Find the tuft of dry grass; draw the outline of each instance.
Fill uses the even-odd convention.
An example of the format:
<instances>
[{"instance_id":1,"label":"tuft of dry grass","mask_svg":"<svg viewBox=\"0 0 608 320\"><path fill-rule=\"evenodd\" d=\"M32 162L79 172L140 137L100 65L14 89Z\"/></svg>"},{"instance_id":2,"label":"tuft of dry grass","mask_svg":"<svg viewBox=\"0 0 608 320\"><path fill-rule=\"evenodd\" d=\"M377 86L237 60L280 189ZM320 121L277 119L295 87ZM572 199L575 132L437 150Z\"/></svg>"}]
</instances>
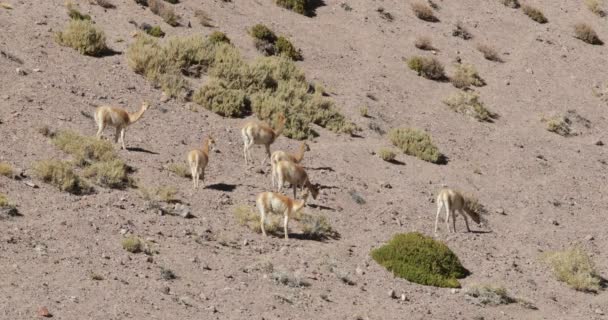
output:
<instances>
[{"instance_id":1,"label":"tuft of dry grass","mask_svg":"<svg viewBox=\"0 0 608 320\"><path fill-rule=\"evenodd\" d=\"M2 2L1 4L0 2L0 7L1 7L7 10L12 10L13 8L13 6L11 4Z\"/></svg>"},{"instance_id":2,"label":"tuft of dry grass","mask_svg":"<svg viewBox=\"0 0 608 320\"><path fill-rule=\"evenodd\" d=\"M486 84L484 80L479 76L474 66L466 64L456 64L456 70L450 78L451 83L457 88L462 89L467 89L473 86L480 87Z\"/></svg>"},{"instance_id":3,"label":"tuft of dry grass","mask_svg":"<svg viewBox=\"0 0 608 320\"><path fill-rule=\"evenodd\" d=\"M380 148L377 153L380 158L385 161L390 162L394 161L396 157L396 154L392 149L388 148Z\"/></svg>"},{"instance_id":4,"label":"tuft of dry grass","mask_svg":"<svg viewBox=\"0 0 608 320\"><path fill-rule=\"evenodd\" d=\"M310 239L322 240L331 238L336 239L338 236L337 232L333 229L331 225L325 216L321 215L312 215L305 213L301 213L301 215L294 220L298 220L301 226L303 234Z\"/></svg>"},{"instance_id":5,"label":"tuft of dry grass","mask_svg":"<svg viewBox=\"0 0 608 320\"><path fill-rule=\"evenodd\" d=\"M520 7L520 4L518 0L500 0L500 2L504 5L508 7L513 8L515 9Z\"/></svg>"},{"instance_id":6,"label":"tuft of dry grass","mask_svg":"<svg viewBox=\"0 0 608 320\"><path fill-rule=\"evenodd\" d=\"M570 126L571 122L569 118L562 116L557 116L549 119L543 119L542 121L546 122L546 129L549 131L565 137L571 136L571 131Z\"/></svg>"},{"instance_id":7,"label":"tuft of dry grass","mask_svg":"<svg viewBox=\"0 0 608 320\"><path fill-rule=\"evenodd\" d=\"M54 160L43 160L34 164L33 171L34 169L34 175L43 181L50 184L54 185L62 191L65 191L77 195L90 193L92 189L89 184L83 180L74 172L71 163Z\"/></svg>"},{"instance_id":8,"label":"tuft of dry grass","mask_svg":"<svg viewBox=\"0 0 608 320\"><path fill-rule=\"evenodd\" d=\"M14 171L12 167L9 163L5 162L0 162L0 175L3 176L11 178L15 177L14 176Z\"/></svg>"},{"instance_id":9,"label":"tuft of dry grass","mask_svg":"<svg viewBox=\"0 0 608 320\"><path fill-rule=\"evenodd\" d=\"M77 165L82 166L99 161L110 161L116 159L117 155L114 150L113 145L107 141L97 139L93 137L82 136L74 131L67 130L56 133L52 140L53 144L63 151L71 155Z\"/></svg>"},{"instance_id":10,"label":"tuft of dry grass","mask_svg":"<svg viewBox=\"0 0 608 320\"><path fill-rule=\"evenodd\" d=\"M603 8L601 0L585 0L585 4L590 11L595 14L601 17L607 16L606 15L606 13Z\"/></svg>"},{"instance_id":11,"label":"tuft of dry grass","mask_svg":"<svg viewBox=\"0 0 608 320\"><path fill-rule=\"evenodd\" d=\"M310 14L309 9L310 4L309 3L310 0L274 0L277 5L300 14L304 15L308 15Z\"/></svg>"},{"instance_id":12,"label":"tuft of dry grass","mask_svg":"<svg viewBox=\"0 0 608 320\"><path fill-rule=\"evenodd\" d=\"M599 38L597 34L592 28L592 27L585 23L577 23L574 27L574 31L575 37L587 43L594 45L603 45L603 41Z\"/></svg>"},{"instance_id":13,"label":"tuft of dry grass","mask_svg":"<svg viewBox=\"0 0 608 320\"><path fill-rule=\"evenodd\" d=\"M65 30L55 34L55 38L58 43L64 46L70 47L85 55L95 56L99 56L108 50L105 40L105 35L103 31L97 29L90 20L84 20L72 19Z\"/></svg>"},{"instance_id":14,"label":"tuft of dry grass","mask_svg":"<svg viewBox=\"0 0 608 320\"><path fill-rule=\"evenodd\" d=\"M240 225L246 226L250 229L257 233L261 233L260 217L257 213L254 208L246 205L239 205L234 208L234 214L238 221ZM265 228L266 232L272 234L276 234L281 228L281 221L283 217L278 215L266 215Z\"/></svg>"},{"instance_id":15,"label":"tuft of dry grass","mask_svg":"<svg viewBox=\"0 0 608 320\"><path fill-rule=\"evenodd\" d=\"M496 50L492 47L488 45L484 44L478 44L476 48L482 53L485 59L496 62L500 62L504 61L502 59Z\"/></svg>"},{"instance_id":16,"label":"tuft of dry grass","mask_svg":"<svg viewBox=\"0 0 608 320\"><path fill-rule=\"evenodd\" d=\"M153 252L149 243L136 236L128 236L121 241L121 245L123 249L131 253L138 253L142 252L146 254L151 255Z\"/></svg>"},{"instance_id":17,"label":"tuft of dry grass","mask_svg":"<svg viewBox=\"0 0 608 320\"><path fill-rule=\"evenodd\" d=\"M214 27L213 23L212 25L212 20L207 12L203 10L199 9L196 9L194 13L194 17L197 18L197 19L202 26L207 27Z\"/></svg>"},{"instance_id":18,"label":"tuft of dry grass","mask_svg":"<svg viewBox=\"0 0 608 320\"><path fill-rule=\"evenodd\" d=\"M166 169L172 172L178 176L184 178L191 178L191 174L190 170L186 165L182 164L172 163Z\"/></svg>"},{"instance_id":19,"label":"tuft of dry grass","mask_svg":"<svg viewBox=\"0 0 608 320\"><path fill-rule=\"evenodd\" d=\"M458 21L455 26L452 32L453 36L461 38L465 40L469 40L473 38L473 36L464 25L461 21Z\"/></svg>"},{"instance_id":20,"label":"tuft of dry grass","mask_svg":"<svg viewBox=\"0 0 608 320\"><path fill-rule=\"evenodd\" d=\"M433 143L429 134L421 130L410 128L401 128L397 129L392 129L389 133L389 140L404 153L411 156L414 156L422 160L438 164L445 163L445 157Z\"/></svg>"},{"instance_id":21,"label":"tuft of dry grass","mask_svg":"<svg viewBox=\"0 0 608 320\"><path fill-rule=\"evenodd\" d=\"M438 22L439 20L434 14L434 13L431 7L424 3L420 2L416 2L411 5L412 10L416 16L417 17L422 20L430 22Z\"/></svg>"},{"instance_id":22,"label":"tuft of dry grass","mask_svg":"<svg viewBox=\"0 0 608 320\"><path fill-rule=\"evenodd\" d=\"M428 79L433 80L442 80L446 79L446 77L443 65L436 58L432 57L428 57L414 56L407 61L408 67L413 70L417 72L419 76L422 76Z\"/></svg>"},{"instance_id":23,"label":"tuft of dry grass","mask_svg":"<svg viewBox=\"0 0 608 320\"><path fill-rule=\"evenodd\" d=\"M117 7L111 2L112 1L107 0L91 0L90 2L98 5L106 9L112 9Z\"/></svg>"},{"instance_id":24,"label":"tuft of dry grass","mask_svg":"<svg viewBox=\"0 0 608 320\"><path fill-rule=\"evenodd\" d=\"M414 43L415 47L422 50L435 50L435 48L433 46L430 38L425 36L424 36L416 38Z\"/></svg>"},{"instance_id":25,"label":"tuft of dry grass","mask_svg":"<svg viewBox=\"0 0 608 320\"><path fill-rule=\"evenodd\" d=\"M446 99L443 102L453 110L453 111L470 116L480 121L491 122L498 117L496 114L488 110L479 99L479 94L472 92L460 92L460 91L451 95Z\"/></svg>"},{"instance_id":26,"label":"tuft of dry grass","mask_svg":"<svg viewBox=\"0 0 608 320\"><path fill-rule=\"evenodd\" d=\"M172 26L179 26L180 22L180 17L177 15L172 7L167 5L161 0L147 0L147 3L151 11L162 18L168 24Z\"/></svg>"},{"instance_id":27,"label":"tuft of dry grass","mask_svg":"<svg viewBox=\"0 0 608 320\"><path fill-rule=\"evenodd\" d=\"M121 159L114 159L108 161L96 162L86 168L83 174L86 178L92 179L97 184L104 187L122 189L131 186L133 186L134 182L129 176L129 168Z\"/></svg>"},{"instance_id":28,"label":"tuft of dry grass","mask_svg":"<svg viewBox=\"0 0 608 320\"><path fill-rule=\"evenodd\" d=\"M547 23L549 21L548 20L540 10L531 6L527 5L523 5L522 8L523 12L529 17L533 20L541 24Z\"/></svg>"},{"instance_id":29,"label":"tuft of dry grass","mask_svg":"<svg viewBox=\"0 0 608 320\"><path fill-rule=\"evenodd\" d=\"M564 250L545 254L543 260L551 266L554 274L558 280L566 283L574 289L580 291L595 292L600 289L601 279L595 269L594 263L586 252L581 247L577 246Z\"/></svg>"}]
</instances>

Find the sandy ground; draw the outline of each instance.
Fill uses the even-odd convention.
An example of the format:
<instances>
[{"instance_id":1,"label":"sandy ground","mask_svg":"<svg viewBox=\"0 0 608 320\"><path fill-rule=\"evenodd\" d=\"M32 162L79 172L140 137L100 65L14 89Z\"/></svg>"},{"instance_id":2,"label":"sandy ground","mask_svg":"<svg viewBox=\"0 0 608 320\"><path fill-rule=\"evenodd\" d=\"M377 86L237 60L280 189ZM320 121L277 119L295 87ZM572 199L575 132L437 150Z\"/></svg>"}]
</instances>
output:
<instances>
[{"instance_id":1,"label":"sandy ground","mask_svg":"<svg viewBox=\"0 0 608 320\"><path fill-rule=\"evenodd\" d=\"M183 0L174 7L193 27L172 28L130 0L113 0L118 9L105 10L80 0L81 11L89 13L107 35L110 47L124 53L136 28L128 20L160 24L169 36L224 31L249 60L258 56L246 29L263 22L301 48L305 59L298 63L310 79L323 84L346 116L364 129L357 138L320 130L303 162L313 181L324 186L320 196L307 211L325 215L342 237L324 242L300 239L297 221L291 223L292 239L265 238L238 224L232 213L236 204L254 204L255 194L270 189L270 177L244 165L240 132L244 119L225 119L204 110L195 114L176 101L158 102L162 93L128 68L124 54L93 59L54 43L53 32L62 29L68 20L62 0L10 1L14 10L0 10L0 49L22 59L23 65L0 55L0 159L29 172L35 160L66 157L37 132L40 126L73 130L92 136L97 128L80 111L91 112L94 105L109 103L135 110L144 98L155 104L127 133L127 145L141 151L120 151L121 157L138 170L133 175L143 186L177 186L180 198L193 209L194 219L159 215L147 211L138 191L98 189L95 195L71 196L37 180L38 188L0 176L0 187L17 205L23 216L0 220L0 319L32 319L40 306L46 306L56 319L565 319L605 319L608 308L607 294L580 293L555 280L548 268L539 259L542 253L580 243L591 255L601 275L607 275L606 198L606 148L595 143L605 138L608 106L591 92L594 85L606 86L607 47L588 45L572 37L573 24L585 20L607 41L606 20L593 15L578 1L528 1L544 11L550 23L541 25L495 1L439 1L438 24L418 20L410 10L411 1L346 1L353 11L344 11L339 0L326 0L311 19L282 9L269 0L198 1ZM461 218L457 234L448 235L443 224L438 236L452 248L472 273L461 284L503 284L512 295L532 301L539 310L528 310L519 305L480 307L467 302L462 291L421 286L394 277L370 258L368 252L399 232L417 231L432 234L435 210L434 195L443 183L475 194L490 210L488 227L475 226L476 233L465 233ZM495 123L482 123L450 111L441 101L456 89L449 84L425 80L408 69L402 59L416 54L431 55L412 46L415 37L429 35L449 74L458 55L464 62L474 64L488 85L477 90L486 106L501 116ZM368 129L371 122L383 128L414 127L427 130L450 163L440 166L399 154L400 166L384 162L371 152L389 144L387 137ZM214 134L219 152L211 154L205 188L192 192L190 181L163 170L169 163L184 161L185 153L206 134ZM590 128L581 128L578 136L565 138L547 131L540 119L572 109L591 122ZM129 254L120 247L124 232L153 240L157 255ZM308 287L296 288L275 284L263 267L267 262L310 283ZM475 48L481 42L497 47L505 63L487 62ZM203 28L193 20L194 9L206 9L217 28ZM450 34L459 19L475 37L467 42ZM295 150L299 143L281 136L272 149ZM178 278L171 281L160 279L160 268L171 268ZM379 18L378 6L393 14L393 22ZM353 189L367 202L358 206L348 194ZM389 289L406 296L408 301L388 298ZM359 116L361 106L369 106L370 118ZM354 284L343 283L336 274L347 274ZM257 147L254 152L257 167L263 151ZM102 275L103 281L91 280L92 273ZM16 67L28 72L19 76Z\"/></svg>"}]
</instances>

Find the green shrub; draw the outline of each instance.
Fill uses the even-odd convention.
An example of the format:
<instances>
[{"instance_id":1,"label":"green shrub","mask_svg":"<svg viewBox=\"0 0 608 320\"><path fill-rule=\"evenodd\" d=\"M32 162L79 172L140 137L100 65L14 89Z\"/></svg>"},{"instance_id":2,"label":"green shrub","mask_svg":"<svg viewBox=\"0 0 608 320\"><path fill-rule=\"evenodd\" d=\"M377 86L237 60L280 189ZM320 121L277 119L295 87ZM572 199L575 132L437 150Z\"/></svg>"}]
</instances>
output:
<instances>
[{"instance_id":1,"label":"green shrub","mask_svg":"<svg viewBox=\"0 0 608 320\"><path fill-rule=\"evenodd\" d=\"M409 68L417 72L419 76L422 76L428 79L435 80L442 80L446 78L444 68L442 64L436 59L432 57L426 57L414 56L407 61Z\"/></svg>"},{"instance_id":2,"label":"green shrub","mask_svg":"<svg viewBox=\"0 0 608 320\"><path fill-rule=\"evenodd\" d=\"M477 46L477 50L481 52L484 56L485 59L492 61L498 62L502 62L502 60L499 55L497 51L492 47L484 44L480 44Z\"/></svg>"},{"instance_id":3,"label":"green shrub","mask_svg":"<svg viewBox=\"0 0 608 320\"><path fill-rule=\"evenodd\" d=\"M445 157L441 154L436 146L432 143L431 138L427 133L416 129L408 128L403 129L392 129L389 133L389 138L393 145L401 149L405 154L418 157L419 159L433 163L441 163L445 162Z\"/></svg>"},{"instance_id":4,"label":"green shrub","mask_svg":"<svg viewBox=\"0 0 608 320\"><path fill-rule=\"evenodd\" d=\"M562 116L558 116L547 120L542 120L547 122L547 130L565 137L570 136L571 132L570 125L571 121L566 117Z\"/></svg>"},{"instance_id":5,"label":"green shrub","mask_svg":"<svg viewBox=\"0 0 608 320\"><path fill-rule=\"evenodd\" d=\"M552 267L554 274L558 280L566 283L571 287L579 291L586 291L593 292L599 290L601 280L596 271L593 262L585 251L579 247L574 247L565 250L546 254L543 259Z\"/></svg>"},{"instance_id":6,"label":"green shrub","mask_svg":"<svg viewBox=\"0 0 608 320\"><path fill-rule=\"evenodd\" d=\"M260 217L252 207L245 205L237 205L234 210L234 214L238 221L240 225L245 226L257 233L261 233ZM267 215L265 223L265 231L270 234L276 234L281 229L282 224L281 222L283 217L279 215Z\"/></svg>"},{"instance_id":7,"label":"green shrub","mask_svg":"<svg viewBox=\"0 0 608 320\"><path fill-rule=\"evenodd\" d=\"M159 37L163 37L165 36L165 32L163 31L162 30L160 26L155 26L151 28L146 30L145 32L149 35L159 38Z\"/></svg>"},{"instance_id":8,"label":"green shrub","mask_svg":"<svg viewBox=\"0 0 608 320\"><path fill-rule=\"evenodd\" d=\"M416 2L418 3L413 3L411 6L412 10L416 16L417 17L422 20L430 22L438 22L439 20L434 14L432 8L429 6L421 2Z\"/></svg>"},{"instance_id":9,"label":"green shrub","mask_svg":"<svg viewBox=\"0 0 608 320\"><path fill-rule=\"evenodd\" d=\"M229 117L239 117L245 115L251 111L250 105L248 99L244 90L236 89L228 89L222 82L215 80L212 81L204 86L196 92L193 98L193 101L205 108L222 116Z\"/></svg>"},{"instance_id":10,"label":"green shrub","mask_svg":"<svg viewBox=\"0 0 608 320\"><path fill-rule=\"evenodd\" d=\"M277 37L275 33L270 29L266 26L262 24L257 24L250 29L250 35L256 39L257 39L273 43L277 40Z\"/></svg>"},{"instance_id":11,"label":"green shrub","mask_svg":"<svg viewBox=\"0 0 608 320\"><path fill-rule=\"evenodd\" d=\"M65 31L56 33L56 41L61 45L70 47L78 51L79 53L92 56L98 56L107 50L104 33L95 27L90 20L71 20Z\"/></svg>"},{"instance_id":12,"label":"green shrub","mask_svg":"<svg viewBox=\"0 0 608 320\"><path fill-rule=\"evenodd\" d=\"M527 5L523 5L522 8L523 12L529 17L533 20L539 23L543 24L548 22L547 18L544 15L540 10L531 6Z\"/></svg>"},{"instance_id":13,"label":"green shrub","mask_svg":"<svg viewBox=\"0 0 608 320\"><path fill-rule=\"evenodd\" d=\"M149 243L136 236L128 236L122 240L121 244L124 250L125 250L131 253L138 253L142 252L146 254L151 255L152 253Z\"/></svg>"},{"instance_id":14,"label":"green shrub","mask_svg":"<svg viewBox=\"0 0 608 320\"><path fill-rule=\"evenodd\" d=\"M305 15L306 15L310 14L309 9L309 0L275 0L275 1L277 5L293 11L300 14Z\"/></svg>"},{"instance_id":15,"label":"green shrub","mask_svg":"<svg viewBox=\"0 0 608 320\"><path fill-rule=\"evenodd\" d=\"M90 179L94 179L95 183L104 187L121 189L132 185L132 180L128 177L129 169L122 160L118 159L108 161L96 162L84 170L84 176Z\"/></svg>"},{"instance_id":16,"label":"green shrub","mask_svg":"<svg viewBox=\"0 0 608 320\"><path fill-rule=\"evenodd\" d=\"M178 26L180 18L175 12L172 7L168 6L161 0L147 0L147 4L152 12L158 15L168 24L172 26Z\"/></svg>"},{"instance_id":17,"label":"green shrub","mask_svg":"<svg viewBox=\"0 0 608 320\"><path fill-rule=\"evenodd\" d=\"M12 167L9 163L5 162L0 162L0 175L3 176L11 178L13 178L14 174L13 168Z\"/></svg>"},{"instance_id":18,"label":"green shrub","mask_svg":"<svg viewBox=\"0 0 608 320\"><path fill-rule=\"evenodd\" d=\"M218 31L213 31L208 37L208 41L213 44L218 44L223 43L230 44L230 40L225 33Z\"/></svg>"},{"instance_id":19,"label":"green shrub","mask_svg":"<svg viewBox=\"0 0 608 320\"><path fill-rule=\"evenodd\" d=\"M595 45L602 45L603 41L599 39L598 35L597 34L588 24L583 23L579 23L574 26L574 29L575 37L587 43Z\"/></svg>"},{"instance_id":20,"label":"green shrub","mask_svg":"<svg viewBox=\"0 0 608 320\"><path fill-rule=\"evenodd\" d=\"M396 153L392 150L388 148L380 148L378 152L378 156L383 160L389 162L390 162L394 161L396 157Z\"/></svg>"},{"instance_id":21,"label":"green shrub","mask_svg":"<svg viewBox=\"0 0 608 320\"><path fill-rule=\"evenodd\" d=\"M463 89L467 89L471 86L475 86L480 87L485 85L485 81L479 76L474 66L465 64L457 64L455 73L450 79L452 83L456 88Z\"/></svg>"},{"instance_id":22,"label":"green shrub","mask_svg":"<svg viewBox=\"0 0 608 320\"><path fill-rule=\"evenodd\" d=\"M92 188L74 172L70 163L56 160L43 160L34 164L34 175L46 183L52 184L61 190L74 194L85 194L91 192Z\"/></svg>"},{"instance_id":23,"label":"green shrub","mask_svg":"<svg viewBox=\"0 0 608 320\"><path fill-rule=\"evenodd\" d=\"M465 291L465 295L470 298L468 299L472 302L479 305L488 305L493 306L509 304L516 302L517 300L513 298L508 294L507 290L503 287L491 286L485 285L483 286L474 286L468 287Z\"/></svg>"},{"instance_id":24,"label":"green shrub","mask_svg":"<svg viewBox=\"0 0 608 320\"><path fill-rule=\"evenodd\" d=\"M512 8L519 8L520 6L520 4L518 0L500 0L501 3L506 6Z\"/></svg>"},{"instance_id":25,"label":"green shrub","mask_svg":"<svg viewBox=\"0 0 608 320\"><path fill-rule=\"evenodd\" d=\"M297 50L289 40L282 36L279 36L276 41L275 45L276 49L276 53L279 55L283 55L293 60L297 61L302 59L302 56L300 50Z\"/></svg>"},{"instance_id":26,"label":"green shrub","mask_svg":"<svg viewBox=\"0 0 608 320\"><path fill-rule=\"evenodd\" d=\"M415 233L399 234L395 235L387 244L379 248L372 250L371 255L375 261L389 270L396 276L403 278L415 283L440 287L445 287L456 288L461 287L458 279L463 278L470 273L461 264L458 258L444 243L437 241L430 237Z\"/></svg>"},{"instance_id":27,"label":"green shrub","mask_svg":"<svg viewBox=\"0 0 608 320\"><path fill-rule=\"evenodd\" d=\"M82 166L99 161L110 161L116 159L117 156L111 143L107 141L96 139L98 138L92 137L82 136L73 131L65 130L57 133L52 140L53 144L63 151L71 155L77 165Z\"/></svg>"},{"instance_id":28,"label":"green shrub","mask_svg":"<svg viewBox=\"0 0 608 320\"><path fill-rule=\"evenodd\" d=\"M490 122L494 119L498 117L496 114L488 110L479 99L479 94L472 92L456 92L450 96L446 99L443 102L450 107L453 111L473 117L479 121L483 121Z\"/></svg>"}]
</instances>

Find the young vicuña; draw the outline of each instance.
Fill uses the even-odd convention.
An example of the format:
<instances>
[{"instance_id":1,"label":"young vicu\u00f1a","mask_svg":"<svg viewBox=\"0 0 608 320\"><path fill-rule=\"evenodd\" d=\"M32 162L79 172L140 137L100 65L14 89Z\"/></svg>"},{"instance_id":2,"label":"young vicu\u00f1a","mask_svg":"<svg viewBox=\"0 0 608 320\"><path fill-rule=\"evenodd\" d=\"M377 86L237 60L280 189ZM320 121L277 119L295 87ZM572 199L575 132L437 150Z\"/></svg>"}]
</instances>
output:
<instances>
[{"instance_id":1,"label":"young vicu\u00f1a","mask_svg":"<svg viewBox=\"0 0 608 320\"><path fill-rule=\"evenodd\" d=\"M203 141L201 149L195 149L190 151L187 156L187 160L189 164L191 172L193 183L193 187L194 189L198 188L199 184L199 180L202 176L203 183L204 185L204 172L209 160L209 152L213 147L215 143L214 139L210 136Z\"/></svg>"},{"instance_id":2,"label":"young vicu\u00f1a","mask_svg":"<svg viewBox=\"0 0 608 320\"><path fill-rule=\"evenodd\" d=\"M460 192L449 188L443 188L439 193L437 197L437 211L434 231L437 232L438 222L441 210L444 206L446 209L446 226L451 233L449 221L451 215L454 232L456 232L455 225L456 211L459 211L462 216L464 217L466 226L468 232L471 232L468 222L467 215L471 217L478 225L481 221L479 213L472 210L467 206L466 200Z\"/></svg>"}]
</instances>

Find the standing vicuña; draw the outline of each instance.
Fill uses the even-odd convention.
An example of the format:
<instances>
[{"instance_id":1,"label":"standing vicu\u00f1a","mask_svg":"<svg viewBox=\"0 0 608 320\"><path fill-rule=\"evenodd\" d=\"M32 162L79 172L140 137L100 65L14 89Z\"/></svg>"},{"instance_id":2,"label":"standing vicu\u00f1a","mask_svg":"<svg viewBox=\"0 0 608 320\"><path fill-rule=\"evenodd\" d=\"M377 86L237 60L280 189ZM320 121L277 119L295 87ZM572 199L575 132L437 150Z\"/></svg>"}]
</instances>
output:
<instances>
[{"instance_id":1,"label":"standing vicu\u00f1a","mask_svg":"<svg viewBox=\"0 0 608 320\"><path fill-rule=\"evenodd\" d=\"M264 224L266 215L271 213L278 214L283 214L284 218L284 231L285 239L288 239L288 225L289 217L292 217L300 211L305 206L305 200L295 200L281 194L272 192L263 192L258 195L256 202L261 218L261 229L264 236L266 236L265 226Z\"/></svg>"},{"instance_id":2,"label":"standing vicu\u00f1a","mask_svg":"<svg viewBox=\"0 0 608 320\"><path fill-rule=\"evenodd\" d=\"M446 226L451 233L449 221L451 215L454 232L456 232L455 225L456 211L459 211L462 216L464 217L467 230L469 232L471 231L468 222L467 215L471 217L476 223L480 224L480 217L478 213L473 211L468 206L465 199L461 193L455 190L448 188L443 188L439 193L437 199L437 211L435 223L435 234L437 231L439 216L442 209L445 205L446 211Z\"/></svg>"},{"instance_id":3,"label":"standing vicu\u00f1a","mask_svg":"<svg viewBox=\"0 0 608 320\"><path fill-rule=\"evenodd\" d=\"M304 187L308 190L313 197L313 199L316 199L318 194L318 188L310 183L309 177L306 172L302 166L292 162L288 161L280 161L275 165L275 170L272 174L276 174L278 181L278 192L281 192L283 186L285 182L290 183L293 188L294 198L296 198L296 191L298 186L303 191ZM308 196L308 193L305 195Z\"/></svg>"},{"instance_id":4,"label":"standing vicu\u00f1a","mask_svg":"<svg viewBox=\"0 0 608 320\"><path fill-rule=\"evenodd\" d=\"M125 132L127 127L140 119L150 105L147 101L143 101L139 111L134 113L130 113L121 108L104 105L97 108L94 115L95 121L98 127L97 138L101 139L102 131L108 126L115 127L116 130L114 142L117 143L120 136L121 145L122 149L126 149L124 140Z\"/></svg>"},{"instance_id":5,"label":"standing vicu\u00f1a","mask_svg":"<svg viewBox=\"0 0 608 320\"><path fill-rule=\"evenodd\" d=\"M210 136L203 141L201 149L197 149L191 150L188 154L187 158L191 171L194 189L198 188L199 184L199 180L202 175L203 185L204 183L204 172L209 160L209 152L213 147L215 143L214 139Z\"/></svg>"},{"instance_id":6,"label":"standing vicu\u00f1a","mask_svg":"<svg viewBox=\"0 0 608 320\"><path fill-rule=\"evenodd\" d=\"M251 156L251 148L254 144L259 145L265 145L266 155L262 162L262 166L271 155L270 150L270 146L281 134L283 132L286 121L284 114L278 114L276 129L271 128L269 125L258 121L247 122L241 131L244 144L244 153L246 164Z\"/></svg>"},{"instance_id":7,"label":"standing vicu\u00f1a","mask_svg":"<svg viewBox=\"0 0 608 320\"><path fill-rule=\"evenodd\" d=\"M276 164L280 161L290 161L299 164L302 160L304 156L305 151L309 151L310 149L307 142L302 142L298 154L290 154L284 151L279 150L272 153L271 158L271 168L272 187L274 188L275 184L276 168Z\"/></svg>"}]
</instances>

